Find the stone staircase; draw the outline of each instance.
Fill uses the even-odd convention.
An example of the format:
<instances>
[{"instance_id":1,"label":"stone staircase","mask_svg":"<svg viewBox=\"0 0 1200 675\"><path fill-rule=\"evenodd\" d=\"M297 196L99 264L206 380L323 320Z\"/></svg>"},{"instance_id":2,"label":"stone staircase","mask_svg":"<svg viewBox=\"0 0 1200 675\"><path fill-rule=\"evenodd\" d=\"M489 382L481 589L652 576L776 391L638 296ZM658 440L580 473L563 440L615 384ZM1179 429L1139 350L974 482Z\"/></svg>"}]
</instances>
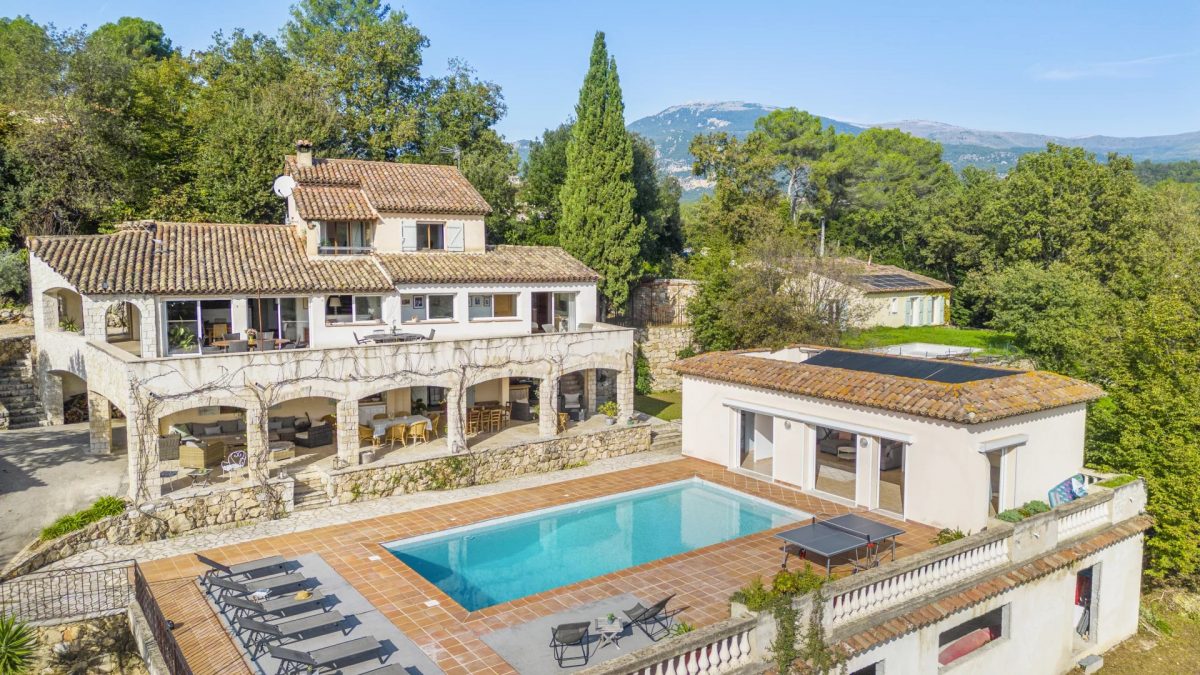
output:
<instances>
[{"instance_id":1,"label":"stone staircase","mask_svg":"<svg viewBox=\"0 0 1200 675\"><path fill-rule=\"evenodd\" d=\"M294 511L302 511L322 508L330 505L330 499L326 491L324 481L321 474L313 472L299 474L294 476L295 483L294 488Z\"/></svg>"},{"instance_id":2,"label":"stone staircase","mask_svg":"<svg viewBox=\"0 0 1200 675\"><path fill-rule=\"evenodd\" d=\"M677 421L653 426L651 433L651 443L649 451L654 452L666 452L681 453L682 431L681 424Z\"/></svg>"},{"instance_id":3,"label":"stone staircase","mask_svg":"<svg viewBox=\"0 0 1200 675\"><path fill-rule=\"evenodd\" d=\"M31 362L28 353L15 360L0 364L0 403L7 412L7 416L0 412L0 429L21 429L37 427L45 423L45 414L35 388Z\"/></svg>"}]
</instances>

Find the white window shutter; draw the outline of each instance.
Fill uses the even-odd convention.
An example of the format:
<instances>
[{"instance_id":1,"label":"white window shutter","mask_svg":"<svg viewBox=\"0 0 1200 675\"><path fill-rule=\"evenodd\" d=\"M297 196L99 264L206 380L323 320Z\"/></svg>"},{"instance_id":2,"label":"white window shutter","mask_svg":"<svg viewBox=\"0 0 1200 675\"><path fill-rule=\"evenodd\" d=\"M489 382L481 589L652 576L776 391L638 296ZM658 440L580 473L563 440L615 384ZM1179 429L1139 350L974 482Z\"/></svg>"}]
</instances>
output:
<instances>
[{"instance_id":1,"label":"white window shutter","mask_svg":"<svg viewBox=\"0 0 1200 675\"><path fill-rule=\"evenodd\" d=\"M403 251L415 251L417 248L417 228L415 222L405 222L402 226L402 240L401 247Z\"/></svg>"},{"instance_id":2,"label":"white window shutter","mask_svg":"<svg viewBox=\"0 0 1200 675\"><path fill-rule=\"evenodd\" d=\"M462 221L459 222L450 222L445 225L446 250L455 251L464 251L464 227Z\"/></svg>"}]
</instances>

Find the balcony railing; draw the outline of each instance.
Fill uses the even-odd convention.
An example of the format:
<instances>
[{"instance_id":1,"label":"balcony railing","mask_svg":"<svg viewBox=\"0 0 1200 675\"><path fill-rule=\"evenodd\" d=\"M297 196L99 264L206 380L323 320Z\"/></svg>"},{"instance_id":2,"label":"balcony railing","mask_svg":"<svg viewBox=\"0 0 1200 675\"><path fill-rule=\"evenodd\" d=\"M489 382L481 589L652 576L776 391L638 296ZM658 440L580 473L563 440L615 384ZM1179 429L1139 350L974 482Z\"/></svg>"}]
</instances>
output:
<instances>
[{"instance_id":1,"label":"balcony railing","mask_svg":"<svg viewBox=\"0 0 1200 675\"><path fill-rule=\"evenodd\" d=\"M329 245L322 245L318 247L318 253L322 255L366 255L371 253L375 250L373 246L351 246Z\"/></svg>"}]
</instances>

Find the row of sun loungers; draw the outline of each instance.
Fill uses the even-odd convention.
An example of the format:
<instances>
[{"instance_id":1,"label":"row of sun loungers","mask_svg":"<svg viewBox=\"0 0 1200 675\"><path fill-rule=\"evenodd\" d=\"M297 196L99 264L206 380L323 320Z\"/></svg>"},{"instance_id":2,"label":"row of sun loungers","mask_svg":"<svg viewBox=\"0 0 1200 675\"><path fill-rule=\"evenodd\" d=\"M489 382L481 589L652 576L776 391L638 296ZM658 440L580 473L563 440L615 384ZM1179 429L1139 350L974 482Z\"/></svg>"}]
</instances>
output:
<instances>
[{"instance_id":1,"label":"row of sun loungers","mask_svg":"<svg viewBox=\"0 0 1200 675\"><path fill-rule=\"evenodd\" d=\"M344 635L348 635L347 617L329 609L315 580L291 571L297 564L279 555L229 566L197 554L197 558L209 568L200 579L203 589L213 600L253 659L267 653L280 662L277 674L317 672L334 666L360 662L373 656L383 661L382 646L373 636L356 637L334 644L308 650L285 646L309 636L338 630ZM402 675L406 670L398 664L387 664L361 675ZM303 616L293 617L303 612L310 612Z\"/></svg>"}]
</instances>

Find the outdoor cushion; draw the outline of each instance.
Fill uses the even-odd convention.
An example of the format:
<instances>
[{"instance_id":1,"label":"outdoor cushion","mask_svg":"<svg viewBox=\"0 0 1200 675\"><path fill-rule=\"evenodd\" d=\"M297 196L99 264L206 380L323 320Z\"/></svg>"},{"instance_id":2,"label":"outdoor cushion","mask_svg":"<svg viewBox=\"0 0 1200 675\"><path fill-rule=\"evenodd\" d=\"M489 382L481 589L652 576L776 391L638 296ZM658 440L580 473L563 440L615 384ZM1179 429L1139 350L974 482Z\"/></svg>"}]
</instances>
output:
<instances>
[{"instance_id":1,"label":"outdoor cushion","mask_svg":"<svg viewBox=\"0 0 1200 675\"><path fill-rule=\"evenodd\" d=\"M179 435L182 441L193 441L197 440L192 432L189 424L182 423L180 424L171 425L170 429L170 433L174 433Z\"/></svg>"},{"instance_id":2,"label":"outdoor cushion","mask_svg":"<svg viewBox=\"0 0 1200 675\"><path fill-rule=\"evenodd\" d=\"M246 432L246 422L242 419L236 420L237 424L236 428L238 432Z\"/></svg>"},{"instance_id":3,"label":"outdoor cushion","mask_svg":"<svg viewBox=\"0 0 1200 675\"><path fill-rule=\"evenodd\" d=\"M220 429L222 434L232 434L237 432L237 420L227 420L219 422Z\"/></svg>"},{"instance_id":4,"label":"outdoor cushion","mask_svg":"<svg viewBox=\"0 0 1200 675\"><path fill-rule=\"evenodd\" d=\"M221 435L221 428L219 424L215 425L209 426L204 427L203 434L207 436L214 435Z\"/></svg>"},{"instance_id":5,"label":"outdoor cushion","mask_svg":"<svg viewBox=\"0 0 1200 675\"><path fill-rule=\"evenodd\" d=\"M282 420L269 420L269 430L273 431L277 431L283 428L283 424Z\"/></svg>"}]
</instances>

